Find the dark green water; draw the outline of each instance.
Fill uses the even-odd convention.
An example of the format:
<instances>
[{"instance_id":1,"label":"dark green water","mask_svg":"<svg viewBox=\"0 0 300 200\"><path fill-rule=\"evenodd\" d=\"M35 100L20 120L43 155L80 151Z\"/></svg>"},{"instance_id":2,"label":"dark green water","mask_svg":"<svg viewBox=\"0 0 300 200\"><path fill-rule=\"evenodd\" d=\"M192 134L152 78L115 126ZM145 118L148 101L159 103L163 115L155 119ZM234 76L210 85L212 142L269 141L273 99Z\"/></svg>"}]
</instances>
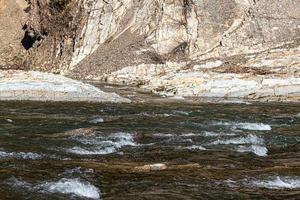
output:
<instances>
[{"instance_id":1,"label":"dark green water","mask_svg":"<svg viewBox=\"0 0 300 200\"><path fill-rule=\"evenodd\" d=\"M172 102L158 102L126 105L67 103L36 103L0 102L0 199L86 199L90 198L113 199L300 199L300 113L300 104L221 104ZM137 170L140 166L164 162L169 168L159 171Z\"/></svg>"}]
</instances>

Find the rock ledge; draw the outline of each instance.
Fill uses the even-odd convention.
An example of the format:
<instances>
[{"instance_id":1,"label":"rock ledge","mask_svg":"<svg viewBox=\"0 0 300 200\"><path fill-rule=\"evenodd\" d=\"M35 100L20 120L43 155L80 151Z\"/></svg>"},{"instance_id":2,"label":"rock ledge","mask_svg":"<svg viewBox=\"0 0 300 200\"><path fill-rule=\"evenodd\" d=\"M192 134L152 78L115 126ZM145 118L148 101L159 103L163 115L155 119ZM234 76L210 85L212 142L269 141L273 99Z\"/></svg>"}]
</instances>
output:
<instances>
[{"instance_id":1,"label":"rock ledge","mask_svg":"<svg viewBox=\"0 0 300 200\"><path fill-rule=\"evenodd\" d=\"M26 71L15 71L17 70L1 71L0 69L0 100L21 100L44 101L77 101L100 102L125 103L130 103L131 101L118 95L114 93L107 93L91 85L83 83L79 81L73 80L60 75L56 75L47 73L32 71L24 72Z\"/></svg>"}]
</instances>

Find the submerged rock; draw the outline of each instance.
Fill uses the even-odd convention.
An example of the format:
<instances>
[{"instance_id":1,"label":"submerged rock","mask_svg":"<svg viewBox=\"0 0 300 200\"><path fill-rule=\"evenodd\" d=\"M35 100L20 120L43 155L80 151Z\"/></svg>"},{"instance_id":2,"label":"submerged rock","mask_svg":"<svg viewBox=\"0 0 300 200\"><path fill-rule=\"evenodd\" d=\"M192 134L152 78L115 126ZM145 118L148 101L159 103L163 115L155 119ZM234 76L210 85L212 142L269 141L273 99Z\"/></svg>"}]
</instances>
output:
<instances>
[{"instance_id":1,"label":"submerged rock","mask_svg":"<svg viewBox=\"0 0 300 200\"><path fill-rule=\"evenodd\" d=\"M156 164L149 164L142 166L138 166L133 169L138 172L143 172L158 171L166 170L167 169L167 165L162 163L158 163Z\"/></svg>"},{"instance_id":2,"label":"submerged rock","mask_svg":"<svg viewBox=\"0 0 300 200\"><path fill-rule=\"evenodd\" d=\"M156 171L173 170L190 170L197 169L201 167L198 163L180 164L167 164L169 165L162 163L157 163L153 164L148 164L141 166L137 166L133 168L133 171L136 172L149 172Z\"/></svg>"},{"instance_id":3,"label":"submerged rock","mask_svg":"<svg viewBox=\"0 0 300 200\"><path fill-rule=\"evenodd\" d=\"M71 130L61 133L57 133L51 136L54 137L68 137L85 136L87 137L95 135L95 127L91 127L89 128L82 128Z\"/></svg>"},{"instance_id":4,"label":"submerged rock","mask_svg":"<svg viewBox=\"0 0 300 200\"><path fill-rule=\"evenodd\" d=\"M73 80L60 75L56 75L52 74L33 71L27 71L29 72L21 71L10 70L8 71L0 71L0 100L22 100L45 101L77 101L100 102L126 103L130 103L131 101L118 95L114 93L107 93L91 85L83 83L79 81Z\"/></svg>"}]
</instances>

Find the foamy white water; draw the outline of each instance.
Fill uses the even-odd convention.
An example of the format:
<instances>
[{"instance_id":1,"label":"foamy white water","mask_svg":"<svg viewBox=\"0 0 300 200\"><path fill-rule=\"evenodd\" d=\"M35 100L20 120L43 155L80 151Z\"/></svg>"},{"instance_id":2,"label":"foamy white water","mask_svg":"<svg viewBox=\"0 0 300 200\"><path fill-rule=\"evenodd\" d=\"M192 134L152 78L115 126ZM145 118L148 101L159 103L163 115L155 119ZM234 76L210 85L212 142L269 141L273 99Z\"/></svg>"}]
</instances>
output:
<instances>
[{"instance_id":1,"label":"foamy white water","mask_svg":"<svg viewBox=\"0 0 300 200\"><path fill-rule=\"evenodd\" d=\"M231 144L264 144L264 140L263 139L258 137L258 136L251 134L247 135L249 136L244 137L240 137L224 140L217 140L212 143L213 144L215 145L220 144L228 144L226 145Z\"/></svg>"},{"instance_id":2,"label":"foamy white water","mask_svg":"<svg viewBox=\"0 0 300 200\"><path fill-rule=\"evenodd\" d=\"M94 173L94 170L92 168L84 169L80 167L77 167L73 168L67 169L62 173L59 175L70 174L80 174L85 173L83 174L90 173Z\"/></svg>"},{"instance_id":3,"label":"foamy white water","mask_svg":"<svg viewBox=\"0 0 300 200\"><path fill-rule=\"evenodd\" d=\"M268 150L265 146L257 145L252 145L248 147L246 146L239 146L237 150L239 152L252 152L257 155L260 156L267 156Z\"/></svg>"},{"instance_id":4,"label":"foamy white water","mask_svg":"<svg viewBox=\"0 0 300 200\"><path fill-rule=\"evenodd\" d=\"M42 155L36 153L26 152L10 152L0 151L0 158L12 158L19 159L32 160L39 159L43 157Z\"/></svg>"},{"instance_id":5,"label":"foamy white water","mask_svg":"<svg viewBox=\"0 0 300 200\"><path fill-rule=\"evenodd\" d=\"M99 123L103 123L104 121L104 119L102 118L96 118L91 120L90 119L89 123L98 124Z\"/></svg>"},{"instance_id":6,"label":"foamy white water","mask_svg":"<svg viewBox=\"0 0 300 200\"><path fill-rule=\"evenodd\" d=\"M33 188L32 184L29 183L25 181L17 179L18 178L12 177L8 179L7 183L12 186L14 187L18 187L22 188L31 189Z\"/></svg>"},{"instance_id":7,"label":"foamy white water","mask_svg":"<svg viewBox=\"0 0 300 200\"><path fill-rule=\"evenodd\" d=\"M220 133L210 131L207 131L203 132L203 135L207 137L213 137L220 136Z\"/></svg>"},{"instance_id":8,"label":"foamy white water","mask_svg":"<svg viewBox=\"0 0 300 200\"><path fill-rule=\"evenodd\" d=\"M204 136L209 137L224 136L232 136L237 135L235 133L231 133L219 132L206 131L202 133Z\"/></svg>"},{"instance_id":9,"label":"foamy white water","mask_svg":"<svg viewBox=\"0 0 300 200\"><path fill-rule=\"evenodd\" d=\"M67 153L68 152L81 155L102 155L114 153L118 151L120 149L125 146L137 146L132 135L128 133L120 132L116 133L113 133L106 137L82 137L76 138L76 140L83 144L87 146L88 147L78 147L78 146L67 149Z\"/></svg>"},{"instance_id":10,"label":"foamy white water","mask_svg":"<svg viewBox=\"0 0 300 200\"><path fill-rule=\"evenodd\" d=\"M124 146L134 146L138 145L134 142L134 139L132 135L128 133L120 132L116 133L114 133L109 136L113 141L114 139L114 146L117 146L115 147L120 148Z\"/></svg>"},{"instance_id":11,"label":"foamy white water","mask_svg":"<svg viewBox=\"0 0 300 200\"><path fill-rule=\"evenodd\" d=\"M152 135L156 137L167 138L175 136L172 134L164 134L160 133L156 133Z\"/></svg>"},{"instance_id":12,"label":"foamy white water","mask_svg":"<svg viewBox=\"0 0 300 200\"><path fill-rule=\"evenodd\" d=\"M64 179L66 178L62 179L57 182L49 182L41 185L41 187L45 190L49 192L56 193L70 194L82 197L94 199L100 199L100 191L99 189L88 182L83 182L78 179Z\"/></svg>"},{"instance_id":13,"label":"foamy white water","mask_svg":"<svg viewBox=\"0 0 300 200\"><path fill-rule=\"evenodd\" d=\"M277 176L277 177L259 181L253 181L252 184L257 187L267 188L272 189L296 189L300 188L300 177L281 177Z\"/></svg>"},{"instance_id":14,"label":"foamy white water","mask_svg":"<svg viewBox=\"0 0 300 200\"><path fill-rule=\"evenodd\" d=\"M200 136L211 137L226 136L233 136L237 134L233 133L230 133L220 132L204 131L205 132L197 133L188 133L182 134L179 136L184 137L195 137Z\"/></svg>"},{"instance_id":15,"label":"foamy white water","mask_svg":"<svg viewBox=\"0 0 300 200\"><path fill-rule=\"evenodd\" d=\"M249 136L243 137L239 137L223 140L218 139L210 144L216 145L220 145L218 144L225 145L239 145L236 149L236 151L241 152L251 152L259 156L267 156L268 150L264 145L264 139L252 134L247 135Z\"/></svg>"},{"instance_id":16,"label":"foamy white water","mask_svg":"<svg viewBox=\"0 0 300 200\"><path fill-rule=\"evenodd\" d=\"M182 137L192 137L199 136L199 134L191 133L186 133L184 134L179 135Z\"/></svg>"},{"instance_id":17,"label":"foamy white water","mask_svg":"<svg viewBox=\"0 0 300 200\"><path fill-rule=\"evenodd\" d=\"M71 153L82 155L104 155L113 153L117 152L116 148L112 147L108 147L101 149L95 149L89 150L79 147L74 147L67 150L67 151Z\"/></svg>"},{"instance_id":18,"label":"foamy white water","mask_svg":"<svg viewBox=\"0 0 300 200\"><path fill-rule=\"evenodd\" d=\"M247 122L243 123L239 122L219 122L215 124L218 125L227 126L231 126L232 129L238 129L249 130L268 131L272 130L272 127L270 125L261 123L251 123Z\"/></svg>"},{"instance_id":19,"label":"foamy white water","mask_svg":"<svg viewBox=\"0 0 300 200\"><path fill-rule=\"evenodd\" d=\"M195 150L206 150L206 148L198 145L191 145L193 146L182 147L182 149Z\"/></svg>"},{"instance_id":20,"label":"foamy white water","mask_svg":"<svg viewBox=\"0 0 300 200\"><path fill-rule=\"evenodd\" d=\"M183 115L187 116L191 113L189 112L179 110L175 110L174 109L173 114L178 115Z\"/></svg>"},{"instance_id":21,"label":"foamy white water","mask_svg":"<svg viewBox=\"0 0 300 200\"><path fill-rule=\"evenodd\" d=\"M237 126L239 128L247 130L255 130L268 131L272 129L270 125L265 124L261 123L238 123Z\"/></svg>"},{"instance_id":22,"label":"foamy white water","mask_svg":"<svg viewBox=\"0 0 300 200\"><path fill-rule=\"evenodd\" d=\"M7 122L12 123L13 123L13 120L9 119L6 119Z\"/></svg>"}]
</instances>

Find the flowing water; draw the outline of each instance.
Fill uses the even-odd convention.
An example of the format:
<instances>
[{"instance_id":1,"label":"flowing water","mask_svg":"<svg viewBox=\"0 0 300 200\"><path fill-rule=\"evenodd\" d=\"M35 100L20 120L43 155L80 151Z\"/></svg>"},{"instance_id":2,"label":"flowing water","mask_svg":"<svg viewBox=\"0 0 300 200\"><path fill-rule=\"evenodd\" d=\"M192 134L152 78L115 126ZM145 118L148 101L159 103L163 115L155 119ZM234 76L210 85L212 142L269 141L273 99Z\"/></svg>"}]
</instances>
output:
<instances>
[{"instance_id":1,"label":"flowing water","mask_svg":"<svg viewBox=\"0 0 300 200\"><path fill-rule=\"evenodd\" d=\"M150 102L116 105L112 104L64 103L0 102L0 199L140 199L300 199L300 104L272 104L233 102L213 103L189 102L182 100L167 101L157 100Z\"/></svg>"}]
</instances>

